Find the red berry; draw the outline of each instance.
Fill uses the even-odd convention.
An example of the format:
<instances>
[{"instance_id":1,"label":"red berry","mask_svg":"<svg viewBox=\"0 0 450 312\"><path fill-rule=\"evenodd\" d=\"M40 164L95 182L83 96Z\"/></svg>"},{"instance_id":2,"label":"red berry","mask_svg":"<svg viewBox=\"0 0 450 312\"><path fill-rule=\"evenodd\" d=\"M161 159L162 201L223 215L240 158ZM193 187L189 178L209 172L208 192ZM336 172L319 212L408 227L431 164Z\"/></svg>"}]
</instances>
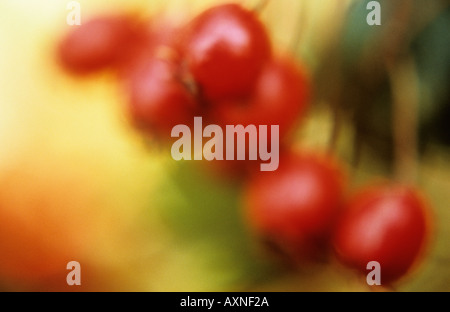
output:
<instances>
[{"instance_id":1,"label":"red berry","mask_svg":"<svg viewBox=\"0 0 450 312\"><path fill-rule=\"evenodd\" d=\"M192 95L179 78L176 64L168 60L159 59L154 57L147 60L147 63L133 73L127 82L130 99L129 103L132 116L137 124L145 129L155 131L158 136L163 139L167 139L171 138L171 131L173 127L179 124L189 125L193 123L197 108L197 103Z\"/></svg>"},{"instance_id":2,"label":"red berry","mask_svg":"<svg viewBox=\"0 0 450 312\"><path fill-rule=\"evenodd\" d=\"M150 58L165 58L175 62L180 62L181 58L181 50L179 42L179 25L172 20L166 17L158 17L149 22L141 39L129 49L129 57L122 61L119 68L120 76L125 78L133 72L146 64Z\"/></svg>"},{"instance_id":3,"label":"red berry","mask_svg":"<svg viewBox=\"0 0 450 312\"><path fill-rule=\"evenodd\" d=\"M253 12L245 9L236 4L227 4L214 7L204 12L191 22L184 40L184 51L188 69L193 77L198 83L202 89L206 98L211 99L229 98L244 95L250 91L265 61L269 59L271 50L269 38L264 26Z\"/></svg>"},{"instance_id":4,"label":"red berry","mask_svg":"<svg viewBox=\"0 0 450 312\"><path fill-rule=\"evenodd\" d=\"M242 125L246 127L250 125L256 125L259 139L267 142L269 150L272 150L272 126L279 126L279 135L277 139L280 147L283 148L296 123L304 114L307 108L310 90L309 81L304 70L288 57L278 57L267 62L258 78L252 91L247 98L221 101L210 103L210 111L208 115L212 122L220 125L224 128L228 125ZM221 163L229 173L244 173L249 171L258 170L261 159L254 161L225 161ZM267 134L258 130L260 125L268 125L268 130ZM249 160L249 149L251 145L246 140L246 159Z\"/></svg>"},{"instance_id":5,"label":"red berry","mask_svg":"<svg viewBox=\"0 0 450 312\"><path fill-rule=\"evenodd\" d=\"M320 256L327 241L336 216L339 211L344 184L344 175L338 164L328 156L310 155L291 155L281 158L279 170L272 172L265 172L256 174L249 180L244 194L246 215L250 224L257 234L275 244L285 252L300 259L313 259Z\"/></svg>"},{"instance_id":6,"label":"red berry","mask_svg":"<svg viewBox=\"0 0 450 312\"><path fill-rule=\"evenodd\" d=\"M257 79L254 87L248 98L237 100L222 101L211 104L213 111L214 118L222 125L234 125L241 124L245 126L253 124L257 126L262 125L279 125L280 129L280 137L285 137L293 127L298 119L302 116L306 109L310 92L309 82L307 77L305 71L301 68L291 59L278 57L266 63L261 73Z\"/></svg>"},{"instance_id":7,"label":"red berry","mask_svg":"<svg viewBox=\"0 0 450 312\"><path fill-rule=\"evenodd\" d=\"M63 66L72 73L79 74L88 74L96 71L115 66L122 61L126 60L138 44L144 39L145 35L144 27L131 16L102 16L93 19L79 26L74 26L73 30L63 39L59 46L59 58Z\"/></svg>"},{"instance_id":8,"label":"red berry","mask_svg":"<svg viewBox=\"0 0 450 312\"><path fill-rule=\"evenodd\" d=\"M338 224L334 237L334 245L337 255L343 262L365 274L369 273L365 267L371 261L379 261L381 268L381 284L388 284L398 279L407 273L419 255L424 245L425 238L429 230L427 205L417 191L407 187L382 185L370 187L359 192L350 202L346 211Z\"/></svg>"}]
</instances>

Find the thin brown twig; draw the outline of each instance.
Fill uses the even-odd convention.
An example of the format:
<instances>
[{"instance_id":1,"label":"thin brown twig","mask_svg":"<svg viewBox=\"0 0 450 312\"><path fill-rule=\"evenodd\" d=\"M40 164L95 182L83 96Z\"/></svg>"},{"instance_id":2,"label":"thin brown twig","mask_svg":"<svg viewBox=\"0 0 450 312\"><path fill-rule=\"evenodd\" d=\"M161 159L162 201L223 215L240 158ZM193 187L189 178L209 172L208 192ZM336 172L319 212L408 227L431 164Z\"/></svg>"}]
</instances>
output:
<instances>
[{"instance_id":1,"label":"thin brown twig","mask_svg":"<svg viewBox=\"0 0 450 312\"><path fill-rule=\"evenodd\" d=\"M330 83L331 89L331 94L329 98L332 106L332 128L329 140L328 147L329 151L332 152L336 150L339 136L342 124L342 85L341 83L336 83L336 81L342 81L342 60L339 58L338 60L332 63L330 70L335 73L335 81ZM346 9L341 2L337 1L336 0L334 13L337 24L335 27L336 33L330 45L332 51L338 51L338 49L340 42L338 38L341 38L344 30L344 18Z\"/></svg>"},{"instance_id":2,"label":"thin brown twig","mask_svg":"<svg viewBox=\"0 0 450 312\"><path fill-rule=\"evenodd\" d=\"M408 57L392 68L388 68L388 75L392 90L392 117L394 144L394 175L397 180L408 183L414 183L417 179L417 162L418 154L417 150L418 104L418 96L417 92L418 84L417 72L412 57Z\"/></svg>"},{"instance_id":3,"label":"thin brown twig","mask_svg":"<svg viewBox=\"0 0 450 312\"><path fill-rule=\"evenodd\" d=\"M418 113L418 80L414 60L408 52L408 48L411 38L409 31L411 25L413 12L413 4L408 0L403 0L398 6L390 24L386 29L386 38L384 45L386 52L384 56L385 66L392 92L392 128L394 144L394 177L398 180L403 182L414 183L417 179L417 155L418 145L417 141Z\"/></svg>"},{"instance_id":4,"label":"thin brown twig","mask_svg":"<svg viewBox=\"0 0 450 312\"><path fill-rule=\"evenodd\" d=\"M259 0L253 8L253 11L258 14L261 14L262 12L267 6L269 4L270 0Z\"/></svg>"},{"instance_id":5,"label":"thin brown twig","mask_svg":"<svg viewBox=\"0 0 450 312\"><path fill-rule=\"evenodd\" d=\"M291 46L291 50L294 55L298 52L299 47L303 37L305 25L306 25L306 10L305 1L301 0L300 4L299 9L296 26L295 27L295 34L292 41Z\"/></svg>"}]
</instances>

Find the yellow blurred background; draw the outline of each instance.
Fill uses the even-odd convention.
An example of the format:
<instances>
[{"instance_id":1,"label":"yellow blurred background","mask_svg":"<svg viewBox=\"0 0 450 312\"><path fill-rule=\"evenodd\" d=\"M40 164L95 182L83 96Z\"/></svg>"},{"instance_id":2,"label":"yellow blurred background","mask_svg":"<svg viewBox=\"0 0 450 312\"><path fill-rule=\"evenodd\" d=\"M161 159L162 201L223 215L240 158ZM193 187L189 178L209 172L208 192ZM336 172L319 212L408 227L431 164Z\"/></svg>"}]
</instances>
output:
<instances>
[{"instance_id":1,"label":"yellow blurred background","mask_svg":"<svg viewBox=\"0 0 450 312\"><path fill-rule=\"evenodd\" d=\"M246 290L291 291L370 291L369 287L354 275L334 263L305 268L293 273L278 268L268 260L260 258L252 243L245 238L245 226L240 223L238 207L239 185L210 179L187 165L178 166L170 157L168 150L148 144L129 124L124 107L125 98L112 74L104 73L88 79L73 78L62 70L55 60L55 48L59 39L71 28L66 23L68 1L54 0L1 0L0 6L0 245L7 246L0 248L0 290L78 290L66 286L67 263L72 260L79 261L82 269L82 290L157 291L223 291ZM323 59L338 40L339 28L352 1L279 0L270 2L261 15L278 49L291 49L296 40L295 36L301 36L296 52L314 73L319 71ZM419 183L428 195L434 208L437 222L436 234L428 256L417 272L399 285L399 290L450 291L449 206L450 175L449 148L433 143L425 152L419 164ZM80 0L82 22L98 14L129 11L151 16L163 13L188 18L206 7L221 2L210 0L176 0L158 1L124 0ZM326 146L332 126L331 112L319 104L299 131L299 146L322 148ZM362 157L359 171L355 169L353 184L360 185L375 176L388 176L386 167L374 157ZM340 153L344 159L350 159L352 128L343 124L339 141ZM258 1L247 0L242 3L250 7Z\"/></svg>"}]
</instances>

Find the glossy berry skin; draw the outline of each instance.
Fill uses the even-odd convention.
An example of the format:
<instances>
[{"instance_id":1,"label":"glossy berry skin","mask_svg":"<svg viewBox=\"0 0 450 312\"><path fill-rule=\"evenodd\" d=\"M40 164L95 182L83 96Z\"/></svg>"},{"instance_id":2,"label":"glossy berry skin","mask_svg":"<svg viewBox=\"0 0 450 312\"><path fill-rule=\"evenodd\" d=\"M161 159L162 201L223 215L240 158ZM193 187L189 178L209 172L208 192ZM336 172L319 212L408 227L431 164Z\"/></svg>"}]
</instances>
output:
<instances>
[{"instance_id":1,"label":"glossy berry skin","mask_svg":"<svg viewBox=\"0 0 450 312\"><path fill-rule=\"evenodd\" d=\"M279 125L280 129L280 137L283 138L292 130L296 123L304 114L308 106L308 101L310 94L310 88L309 79L305 70L288 57L276 57L265 64L259 76L251 93L245 98L211 103L214 118L220 125L236 125L241 124L245 126L253 124L257 126L262 125Z\"/></svg>"},{"instance_id":2,"label":"glossy berry skin","mask_svg":"<svg viewBox=\"0 0 450 312\"><path fill-rule=\"evenodd\" d=\"M119 77L125 79L135 71L147 64L149 59L156 58L160 58L169 60L180 64L182 55L182 50L180 46L179 37L180 32L178 23L168 17L157 17L146 23L145 30L142 35L128 50L128 57L123 59L118 66Z\"/></svg>"},{"instance_id":3,"label":"glossy berry skin","mask_svg":"<svg viewBox=\"0 0 450 312\"><path fill-rule=\"evenodd\" d=\"M225 4L208 9L195 18L190 24L183 39L184 53L188 70L208 100L214 100L245 95L250 91L264 63L269 59L271 52L270 41L264 26L258 19L254 12L247 10L236 4Z\"/></svg>"},{"instance_id":4,"label":"glossy berry skin","mask_svg":"<svg viewBox=\"0 0 450 312\"><path fill-rule=\"evenodd\" d=\"M345 177L341 168L331 157L317 154L302 154L296 155L292 154L280 158L280 166L277 171L255 174L248 182L244 195L245 214L249 223L256 233L265 240L274 244L285 253L297 259L306 260L318 259L322 256L336 217L340 209L342 194L345 183Z\"/></svg>"},{"instance_id":5,"label":"glossy berry skin","mask_svg":"<svg viewBox=\"0 0 450 312\"><path fill-rule=\"evenodd\" d=\"M272 126L279 126L279 133L278 142L281 149L287 144L290 136L296 125L303 117L309 105L310 91L310 84L308 75L305 69L288 57L284 56L278 56L267 62L260 74L251 93L246 98L213 102L209 103L209 113L210 123L219 124L225 129L226 125L242 125L246 127L254 124L258 130L260 125L267 125L269 130L266 137L264 132L258 132L259 139L268 142L269 151L272 147L272 134L270 130ZM226 171L232 175L243 175L259 169L261 160L252 161L248 160L250 144L246 140L246 161L227 160L216 165L224 166Z\"/></svg>"},{"instance_id":6,"label":"glossy berry skin","mask_svg":"<svg viewBox=\"0 0 450 312\"><path fill-rule=\"evenodd\" d=\"M395 281L407 273L421 252L430 229L428 207L419 193L414 189L402 186L377 185L369 187L359 192L350 202L336 229L333 240L334 247L338 257L346 264L365 274L369 273L366 268L368 262L373 261L379 262L381 266L381 284L389 284Z\"/></svg>"},{"instance_id":7,"label":"glossy berry skin","mask_svg":"<svg viewBox=\"0 0 450 312\"><path fill-rule=\"evenodd\" d=\"M128 59L142 42L144 42L146 37L145 27L137 21L131 16L111 15L113 16L101 16L88 21L80 26L73 26L73 30L65 36L60 43L58 50L58 56L61 64L65 69L74 74L84 75L115 66Z\"/></svg>"},{"instance_id":8,"label":"glossy berry skin","mask_svg":"<svg viewBox=\"0 0 450 312\"><path fill-rule=\"evenodd\" d=\"M171 137L171 131L173 127L179 124L191 125L197 112L198 105L194 98L187 88L181 81L178 76L178 68L175 62L154 57L149 59L146 64L141 67L130 76L127 85L129 97L129 106L132 117L139 127L151 131L163 140L169 140Z\"/></svg>"}]
</instances>

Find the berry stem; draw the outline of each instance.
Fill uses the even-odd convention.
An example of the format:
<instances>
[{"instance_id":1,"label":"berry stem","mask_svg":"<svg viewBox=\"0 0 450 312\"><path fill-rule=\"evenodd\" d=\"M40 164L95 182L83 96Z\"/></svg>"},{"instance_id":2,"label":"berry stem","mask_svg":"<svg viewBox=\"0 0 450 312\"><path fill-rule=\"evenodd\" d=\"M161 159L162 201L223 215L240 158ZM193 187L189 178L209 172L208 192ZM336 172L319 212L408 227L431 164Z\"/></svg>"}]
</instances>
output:
<instances>
[{"instance_id":1,"label":"berry stem","mask_svg":"<svg viewBox=\"0 0 450 312\"><path fill-rule=\"evenodd\" d=\"M418 147L417 138L419 94L417 94L419 87L417 72L413 57L408 52L410 40L412 35L409 30L413 19L413 6L411 2L406 0L401 0L396 8L392 19L385 31L385 67L392 92L392 127L394 146L394 176L398 181L408 183L414 183L417 179L417 169Z\"/></svg>"},{"instance_id":2,"label":"berry stem","mask_svg":"<svg viewBox=\"0 0 450 312\"><path fill-rule=\"evenodd\" d=\"M253 9L254 12L258 14L261 14L264 9L266 8L270 1L271 0L259 0L256 4Z\"/></svg>"},{"instance_id":3,"label":"berry stem","mask_svg":"<svg viewBox=\"0 0 450 312\"><path fill-rule=\"evenodd\" d=\"M400 62L394 67L388 67L388 73L389 79L392 89L392 119L394 143L394 174L397 180L412 183L417 180L417 150L418 104L418 81L417 74L414 62L411 56L410 56Z\"/></svg>"},{"instance_id":4,"label":"berry stem","mask_svg":"<svg viewBox=\"0 0 450 312\"><path fill-rule=\"evenodd\" d=\"M335 151L337 147L337 143L340 131L341 123L340 109L340 105L339 100L334 100L332 103L332 127L328 145L328 148L330 152L334 152Z\"/></svg>"},{"instance_id":5,"label":"berry stem","mask_svg":"<svg viewBox=\"0 0 450 312\"><path fill-rule=\"evenodd\" d=\"M305 1L301 1L299 6L299 10L296 24L294 32L294 36L291 45L291 51L295 56L298 51L299 47L302 40L305 26L306 22L306 12Z\"/></svg>"},{"instance_id":6,"label":"berry stem","mask_svg":"<svg viewBox=\"0 0 450 312\"><path fill-rule=\"evenodd\" d=\"M343 61L341 55L335 52L340 50L341 41L338 39L343 37L345 15L348 7L337 1L334 3L333 12L331 18L334 24L334 36L330 37L326 44L319 50L313 52L317 54L320 54L322 59L329 63L328 64L326 72L322 73L327 81L325 84L328 86L327 93L327 100L330 104L332 115L332 126L328 144L329 151L332 152L337 148L337 143L343 120L343 95L342 90L343 86L342 82L345 78L343 76ZM293 44L293 49L298 50L301 41L299 32L297 42ZM305 11L305 2L303 2L302 10Z\"/></svg>"}]
</instances>

